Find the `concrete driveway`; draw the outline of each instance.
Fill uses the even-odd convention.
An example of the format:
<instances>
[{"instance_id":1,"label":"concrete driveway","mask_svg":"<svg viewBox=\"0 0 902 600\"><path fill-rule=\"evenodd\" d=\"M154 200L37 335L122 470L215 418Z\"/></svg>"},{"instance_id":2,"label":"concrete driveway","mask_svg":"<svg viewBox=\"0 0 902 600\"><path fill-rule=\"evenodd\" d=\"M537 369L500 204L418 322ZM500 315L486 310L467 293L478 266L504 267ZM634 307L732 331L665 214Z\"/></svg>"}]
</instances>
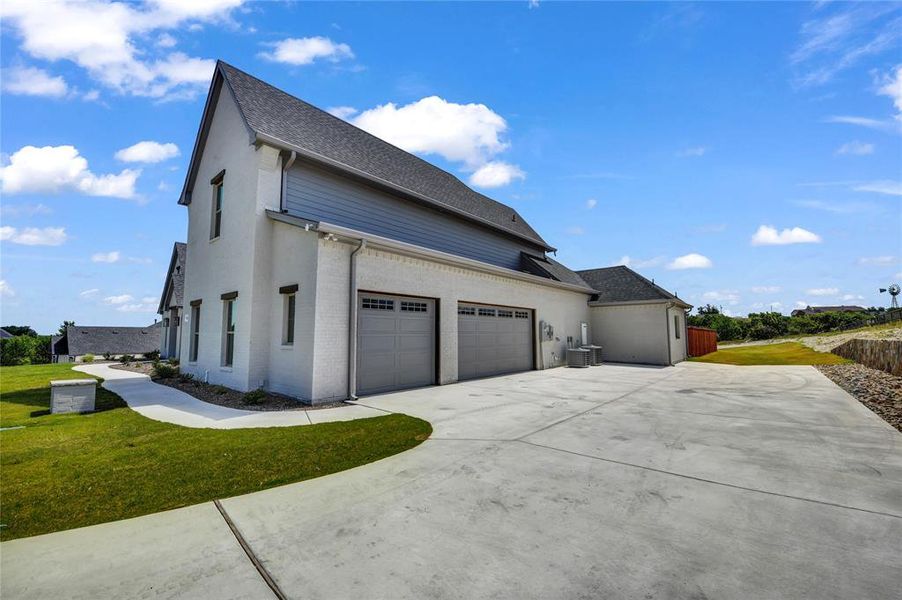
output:
<instances>
[{"instance_id":1,"label":"concrete driveway","mask_svg":"<svg viewBox=\"0 0 902 600\"><path fill-rule=\"evenodd\" d=\"M890 598L900 590L899 558L902 554L902 436L812 368L685 364L665 369L608 365L587 370L557 369L374 397L360 402L375 408L420 416L434 423L434 437L412 451L343 473L224 501L220 505L258 564L257 570L218 510L211 504L2 544L3 598L112 597L307 598Z\"/></svg>"}]
</instances>

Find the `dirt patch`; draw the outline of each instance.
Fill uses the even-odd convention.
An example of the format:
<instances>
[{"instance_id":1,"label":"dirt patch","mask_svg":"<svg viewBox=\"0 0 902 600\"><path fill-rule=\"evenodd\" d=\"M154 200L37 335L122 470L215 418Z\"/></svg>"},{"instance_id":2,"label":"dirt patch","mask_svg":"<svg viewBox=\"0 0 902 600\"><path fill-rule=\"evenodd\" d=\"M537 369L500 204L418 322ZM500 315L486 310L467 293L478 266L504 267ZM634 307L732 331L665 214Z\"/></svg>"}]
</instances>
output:
<instances>
[{"instance_id":1,"label":"dirt patch","mask_svg":"<svg viewBox=\"0 0 902 600\"><path fill-rule=\"evenodd\" d=\"M883 371L871 368L858 364L845 364L843 365L819 365L815 367L829 378L902 433L902 377L897 377Z\"/></svg>"}]
</instances>

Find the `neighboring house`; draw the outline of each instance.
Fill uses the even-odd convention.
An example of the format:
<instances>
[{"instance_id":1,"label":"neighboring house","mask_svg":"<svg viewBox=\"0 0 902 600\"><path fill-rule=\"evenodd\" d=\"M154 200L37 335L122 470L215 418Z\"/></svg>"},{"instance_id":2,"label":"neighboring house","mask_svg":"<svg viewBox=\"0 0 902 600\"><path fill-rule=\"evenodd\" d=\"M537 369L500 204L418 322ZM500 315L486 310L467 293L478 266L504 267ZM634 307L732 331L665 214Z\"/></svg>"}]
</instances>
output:
<instances>
[{"instance_id":1,"label":"neighboring house","mask_svg":"<svg viewBox=\"0 0 902 600\"><path fill-rule=\"evenodd\" d=\"M138 356L159 350L160 336L160 322L146 327L117 327L72 325L67 327L64 335L51 337L51 346L52 362L80 362L85 355L90 354L99 358L107 354L115 357L126 355Z\"/></svg>"},{"instance_id":2,"label":"neighboring house","mask_svg":"<svg viewBox=\"0 0 902 600\"><path fill-rule=\"evenodd\" d=\"M185 261L186 243L175 242L161 298L157 313L162 315L160 348L162 358L173 358L178 359L180 355L180 344L182 328L183 296L185 273Z\"/></svg>"},{"instance_id":3,"label":"neighboring house","mask_svg":"<svg viewBox=\"0 0 902 600\"><path fill-rule=\"evenodd\" d=\"M593 335L593 342L602 346L605 359L610 361L655 364L673 364L686 358L686 312L691 306L666 290L624 266L614 266L605 268L577 271L578 275L597 292L590 300L590 324Z\"/></svg>"},{"instance_id":4,"label":"neighboring house","mask_svg":"<svg viewBox=\"0 0 902 600\"><path fill-rule=\"evenodd\" d=\"M791 312L791 316L796 316L811 315L830 312L867 312L866 308L858 306L839 305L841 306L815 306L817 307L808 306L803 309L796 309Z\"/></svg>"},{"instance_id":5,"label":"neighboring house","mask_svg":"<svg viewBox=\"0 0 902 600\"><path fill-rule=\"evenodd\" d=\"M646 335L607 337L605 315L621 309L598 298L609 293L547 256L554 250L515 210L474 191L447 172L224 63L218 61L179 203L187 207L189 224L184 273L184 306L189 312L180 340L181 369L201 379L243 390L264 388L316 403L405 388L563 365L568 346L611 339L608 356L672 365L685 357L684 345L673 344L669 333L682 330L687 304L670 295L655 300L669 309L635 319L637 329L659 333L660 352L647 351ZM622 302L647 300L625 295Z\"/></svg>"},{"instance_id":6,"label":"neighboring house","mask_svg":"<svg viewBox=\"0 0 902 600\"><path fill-rule=\"evenodd\" d=\"M0 339L6 339L15 337L13 334L4 329L0 328Z\"/></svg>"}]
</instances>

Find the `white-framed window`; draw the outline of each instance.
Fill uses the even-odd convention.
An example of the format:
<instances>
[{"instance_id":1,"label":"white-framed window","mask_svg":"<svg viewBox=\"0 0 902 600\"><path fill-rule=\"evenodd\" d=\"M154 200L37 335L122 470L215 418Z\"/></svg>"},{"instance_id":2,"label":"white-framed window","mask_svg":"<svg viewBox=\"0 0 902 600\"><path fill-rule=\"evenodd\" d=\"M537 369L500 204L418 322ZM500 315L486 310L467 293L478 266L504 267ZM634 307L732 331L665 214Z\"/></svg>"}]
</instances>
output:
<instances>
[{"instance_id":1,"label":"white-framed window","mask_svg":"<svg viewBox=\"0 0 902 600\"><path fill-rule=\"evenodd\" d=\"M296 293L283 294L283 322L282 345L293 345L295 337Z\"/></svg>"},{"instance_id":2,"label":"white-framed window","mask_svg":"<svg viewBox=\"0 0 902 600\"><path fill-rule=\"evenodd\" d=\"M362 300L362 308L369 310L381 310L394 311L394 300L390 299L364 297Z\"/></svg>"},{"instance_id":3,"label":"white-framed window","mask_svg":"<svg viewBox=\"0 0 902 600\"><path fill-rule=\"evenodd\" d=\"M458 306L458 315L475 315L476 311L475 307L467 306Z\"/></svg>"},{"instance_id":4,"label":"white-framed window","mask_svg":"<svg viewBox=\"0 0 902 600\"><path fill-rule=\"evenodd\" d=\"M200 309L200 303L191 305L191 330L189 354L189 362L197 362L199 347Z\"/></svg>"},{"instance_id":5,"label":"white-framed window","mask_svg":"<svg viewBox=\"0 0 902 600\"><path fill-rule=\"evenodd\" d=\"M222 342L221 366L226 367L231 367L233 363L234 357L236 318L235 310L237 294L227 294L223 301L223 319Z\"/></svg>"},{"instance_id":6,"label":"white-framed window","mask_svg":"<svg viewBox=\"0 0 902 600\"><path fill-rule=\"evenodd\" d=\"M217 239L221 235L223 203L224 197L224 177L225 171L223 171L211 180L213 187L210 239Z\"/></svg>"}]
</instances>

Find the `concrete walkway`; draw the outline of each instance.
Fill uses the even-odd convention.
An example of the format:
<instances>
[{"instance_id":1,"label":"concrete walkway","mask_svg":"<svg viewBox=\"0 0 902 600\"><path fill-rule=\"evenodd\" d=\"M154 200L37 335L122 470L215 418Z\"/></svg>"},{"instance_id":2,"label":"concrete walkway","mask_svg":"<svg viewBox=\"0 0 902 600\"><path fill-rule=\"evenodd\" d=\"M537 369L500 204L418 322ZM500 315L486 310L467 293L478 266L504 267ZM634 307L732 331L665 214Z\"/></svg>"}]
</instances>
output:
<instances>
[{"instance_id":1,"label":"concrete walkway","mask_svg":"<svg viewBox=\"0 0 902 600\"><path fill-rule=\"evenodd\" d=\"M329 409L277 411L252 411L235 409L207 403L177 389L152 382L147 375L112 368L107 364L77 365L74 369L105 379L101 386L120 396L132 409L148 418L187 427L226 429L296 426L338 421L344 421L384 415L385 411L364 406L348 405Z\"/></svg>"},{"instance_id":2,"label":"concrete walkway","mask_svg":"<svg viewBox=\"0 0 902 600\"><path fill-rule=\"evenodd\" d=\"M884 599L898 597L902 548L902 435L811 367L741 367L687 363L665 369L610 365L588 369L556 369L378 396L362 401L379 409L416 415L432 422L435 434L415 449L345 472L243 496L200 505L134 519L2 543L3 598L386 598L542 598ZM271 590L261 572L267 573L281 597Z\"/></svg>"}]
</instances>

